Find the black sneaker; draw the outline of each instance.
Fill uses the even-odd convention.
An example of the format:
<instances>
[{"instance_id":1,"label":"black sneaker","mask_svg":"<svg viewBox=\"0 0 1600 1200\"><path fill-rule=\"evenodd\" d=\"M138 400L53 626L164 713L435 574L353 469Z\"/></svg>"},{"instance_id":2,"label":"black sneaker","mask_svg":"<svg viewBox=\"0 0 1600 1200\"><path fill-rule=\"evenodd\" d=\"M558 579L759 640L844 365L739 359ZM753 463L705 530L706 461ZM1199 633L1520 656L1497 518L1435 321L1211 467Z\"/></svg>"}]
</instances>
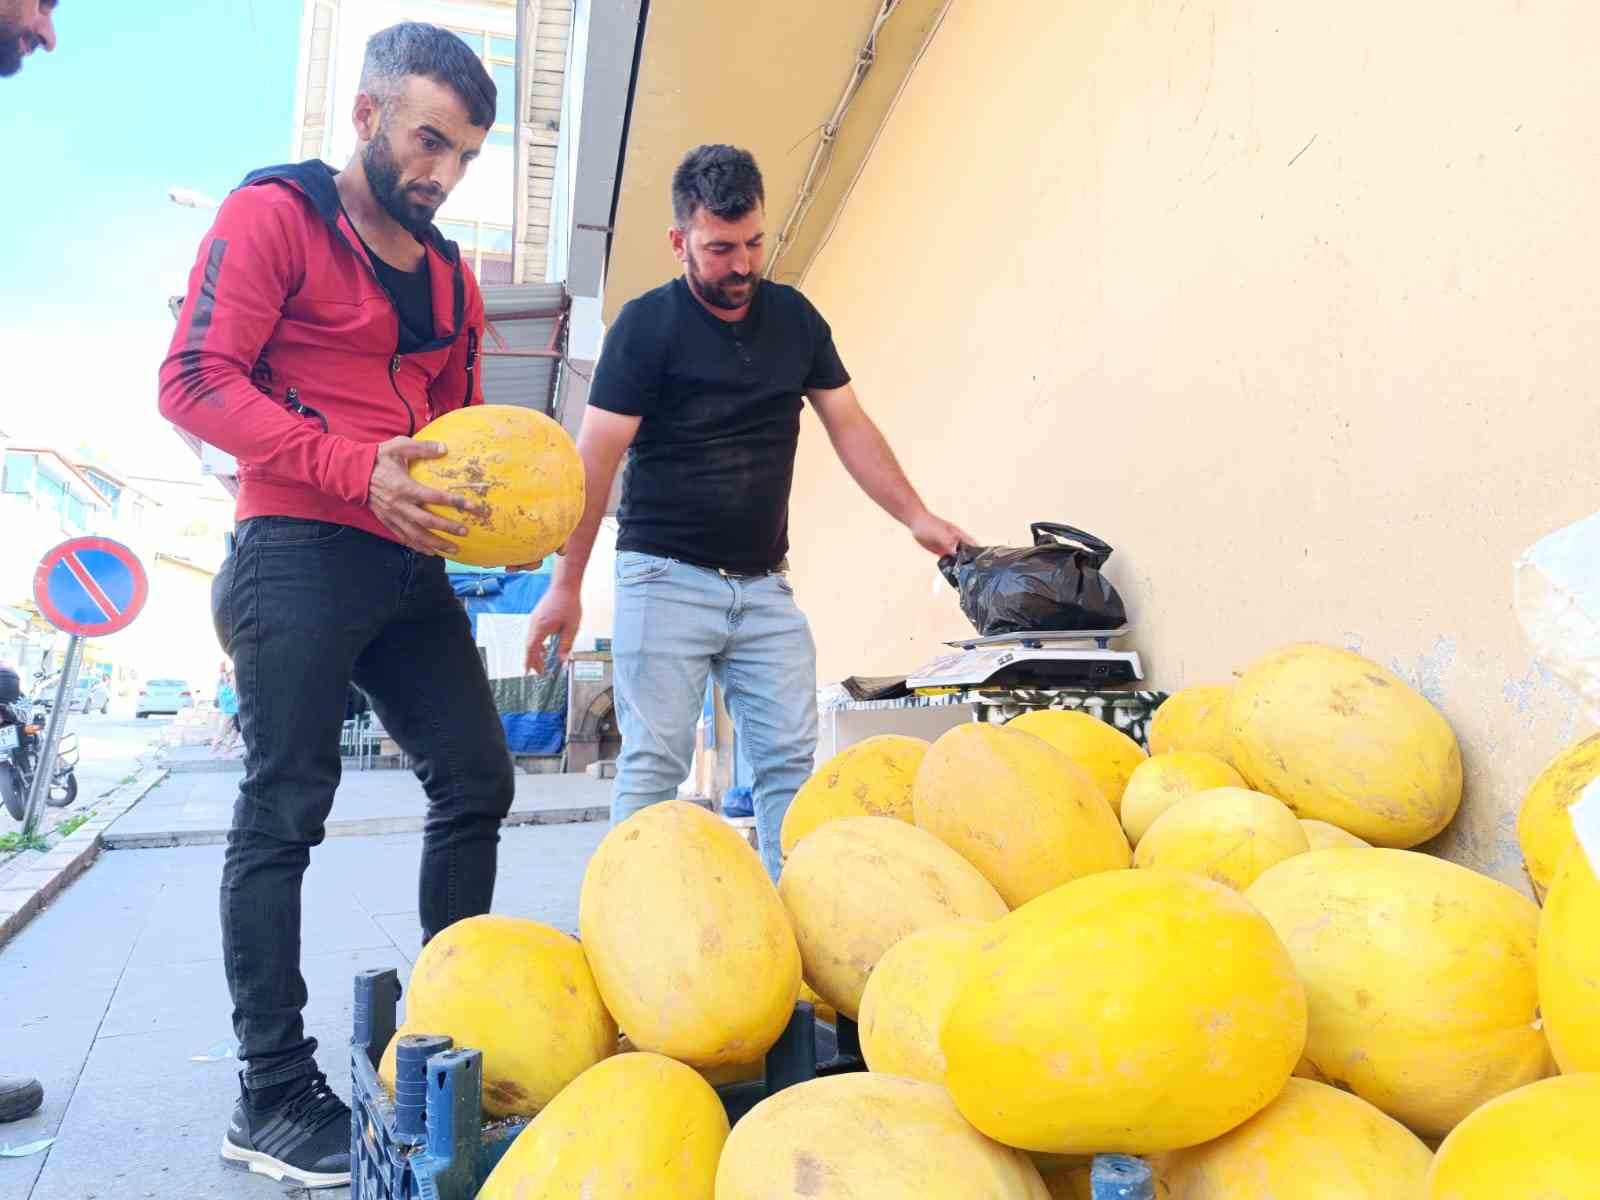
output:
<instances>
[{"instance_id":1,"label":"black sneaker","mask_svg":"<svg viewBox=\"0 0 1600 1200\"><path fill-rule=\"evenodd\" d=\"M351 1111L329 1088L323 1073L311 1075L303 1088L266 1108L253 1105L241 1081L241 1094L221 1148L222 1159L281 1182L290 1181L310 1190L350 1185Z\"/></svg>"},{"instance_id":2,"label":"black sneaker","mask_svg":"<svg viewBox=\"0 0 1600 1200\"><path fill-rule=\"evenodd\" d=\"M37 1081L29 1077L0 1075L0 1123L15 1121L27 1117L41 1107L44 1091Z\"/></svg>"}]
</instances>

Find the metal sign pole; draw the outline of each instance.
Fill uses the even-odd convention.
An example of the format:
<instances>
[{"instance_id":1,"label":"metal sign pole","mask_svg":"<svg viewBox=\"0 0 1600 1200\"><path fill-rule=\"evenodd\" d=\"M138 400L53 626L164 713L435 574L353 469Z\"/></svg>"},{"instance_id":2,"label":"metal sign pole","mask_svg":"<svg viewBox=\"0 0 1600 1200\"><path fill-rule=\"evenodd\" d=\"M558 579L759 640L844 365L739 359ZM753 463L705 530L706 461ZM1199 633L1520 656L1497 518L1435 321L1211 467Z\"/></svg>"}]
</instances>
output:
<instances>
[{"instance_id":1,"label":"metal sign pole","mask_svg":"<svg viewBox=\"0 0 1600 1200\"><path fill-rule=\"evenodd\" d=\"M24 839L34 835L49 792L60 738L66 724L68 706L81 660L83 638L71 634L39 756L34 765L34 775L27 803L23 831Z\"/></svg>"}]
</instances>

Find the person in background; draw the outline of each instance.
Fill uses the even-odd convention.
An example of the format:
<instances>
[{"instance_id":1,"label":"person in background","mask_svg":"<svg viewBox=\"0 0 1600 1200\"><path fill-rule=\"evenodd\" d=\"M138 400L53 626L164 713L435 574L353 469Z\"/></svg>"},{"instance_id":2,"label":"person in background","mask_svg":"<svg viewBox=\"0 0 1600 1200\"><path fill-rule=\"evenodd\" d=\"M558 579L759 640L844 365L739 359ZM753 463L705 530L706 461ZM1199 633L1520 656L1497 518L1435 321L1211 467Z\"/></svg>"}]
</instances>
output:
<instances>
[{"instance_id":1,"label":"person in background","mask_svg":"<svg viewBox=\"0 0 1600 1200\"><path fill-rule=\"evenodd\" d=\"M762 278L765 247L763 179L750 153L727 145L705 145L688 152L672 177L670 242L684 275L625 304L607 333L577 442L586 472L587 508L529 625L528 666L543 671L546 640L556 637L556 657L564 659L580 626L580 585L619 463L628 455L617 545L613 687L622 742L612 803L613 823L674 795L688 773L708 673L722 684L752 776L759 851L774 880L781 866L779 831L790 801L813 770L817 734L815 645L787 575L789 502L802 413L808 400L857 485L932 555L950 554L969 537L925 507L883 436L859 403L826 321L797 289Z\"/></svg>"},{"instance_id":2,"label":"person in background","mask_svg":"<svg viewBox=\"0 0 1600 1200\"><path fill-rule=\"evenodd\" d=\"M230 665L224 665L217 687L216 696L216 708L223 721L213 742L213 753L219 755L231 753L240 734L239 708L237 692L233 670Z\"/></svg>"},{"instance_id":3,"label":"person in background","mask_svg":"<svg viewBox=\"0 0 1600 1200\"><path fill-rule=\"evenodd\" d=\"M25 58L39 48L52 52L58 44L52 16L57 6L55 0L0 0L0 77L11 77L19 71ZM15 1121L27 1117L39 1109L43 1101L43 1089L37 1080L30 1077L0 1074L0 1123Z\"/></svg>"}]
</instances>

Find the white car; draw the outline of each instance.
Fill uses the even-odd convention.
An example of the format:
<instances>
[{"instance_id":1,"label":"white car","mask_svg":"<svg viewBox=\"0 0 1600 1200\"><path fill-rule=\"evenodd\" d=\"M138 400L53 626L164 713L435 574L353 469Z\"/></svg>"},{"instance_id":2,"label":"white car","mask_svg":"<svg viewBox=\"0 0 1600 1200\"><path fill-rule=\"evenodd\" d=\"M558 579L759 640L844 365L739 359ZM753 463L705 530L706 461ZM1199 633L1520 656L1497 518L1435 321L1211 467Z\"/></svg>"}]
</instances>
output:
<instances>
[{"instance_id":1,"label":"white car","mask_svg":"<svg viewBox=\"0 0 1600 1200\"><path fill-rule=\"evenodd\" d=\"M179 679L150 679L140 689L136 699L135 716L142 719L153 714L164 714L175 715L194 706L193 694L186 681Z\"/></svg>"}]
</instances>

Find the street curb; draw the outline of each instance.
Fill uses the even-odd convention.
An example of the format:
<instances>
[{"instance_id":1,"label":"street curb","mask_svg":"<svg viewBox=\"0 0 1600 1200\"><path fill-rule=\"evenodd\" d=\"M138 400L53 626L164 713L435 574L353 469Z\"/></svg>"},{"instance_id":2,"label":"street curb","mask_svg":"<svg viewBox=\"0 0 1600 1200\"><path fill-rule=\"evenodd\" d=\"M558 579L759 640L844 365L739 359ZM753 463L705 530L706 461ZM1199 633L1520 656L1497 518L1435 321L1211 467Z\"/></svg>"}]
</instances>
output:
<instances>
[{"instance_id":1,"label":"street curb","mask_svg":"<svg viewBox=\"0 0 1600 1200\"><path fill-rule=\"evenodd\" d=\"M244 764L240 758L219 758L210 760L194 760L164 761L162 765L167 772L172 775L242 773ZM362 769L399 770L399 756L382 756L393 761L389 762L381 760L364 764L360 758L345 758L341 760L342 770L353 771Z\"/></svg>"},{"instance_id":2,"label":"street curb","mask_svg":"<svg viewBox=\"0 0 1600 1200\"><path fill-rule=\"evenodd\" d=\"M115 789L89 804L96 814L39 859L37 865L8 876L0 887L0 946L4 946L39 912L90 866L105 846L105 832L111 824L123 815L166 778L167 772L160 767L143 770L131 784Z\"/></svg>"},{"instance_id":3,"label":"street curb","mask_svg":"<svg viewBox=\"0 0 1600 1200\"><path fill-rule=\"evenodd\" d=\"M110 832L102 839L104 848L111 851L199 846L219 844L226 842L228 829L218 828L155 833L118 835ZM372 836L423 832L425 818L421 813L414 815L368 818L341 821L331 820L325 825L324 838ZM539 826L610 820L610 806L606 804L510 813L502 822L502 827Z\"/></svg>"}]
</instances>

